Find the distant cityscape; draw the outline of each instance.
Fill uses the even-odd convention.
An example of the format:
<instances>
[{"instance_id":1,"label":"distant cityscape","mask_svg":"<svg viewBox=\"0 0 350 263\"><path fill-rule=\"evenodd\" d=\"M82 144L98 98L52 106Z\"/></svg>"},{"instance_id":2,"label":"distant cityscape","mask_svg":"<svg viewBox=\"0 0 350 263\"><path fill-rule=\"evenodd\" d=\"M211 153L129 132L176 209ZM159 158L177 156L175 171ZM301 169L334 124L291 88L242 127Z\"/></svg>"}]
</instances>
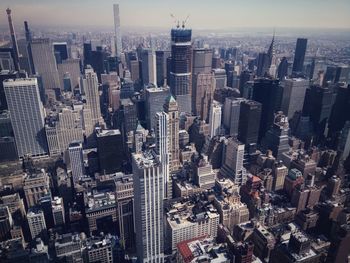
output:
<instances>
[{"instance_id":1,"label":"distant cityscape","mask_svg":"<svg viewBox=\"0 0 350 263\"><path fill-rule=\"evenodd\" d=\"M113 31L107 28L51 27L44 23L31 27L31 21L17 21L15 8L2 7L0 16L6 16L9 24L0 26L0 262L28 262L103 263L124 262L147 263L350 263L350 40L349 29L332 29L234 28L229 26L220 30L191 29L187 24L191 17L169 16L169 28L160 27L135 29L122 25L123 4L115 3L107 11L113 14Z\"/></svg>"}]
</instances>

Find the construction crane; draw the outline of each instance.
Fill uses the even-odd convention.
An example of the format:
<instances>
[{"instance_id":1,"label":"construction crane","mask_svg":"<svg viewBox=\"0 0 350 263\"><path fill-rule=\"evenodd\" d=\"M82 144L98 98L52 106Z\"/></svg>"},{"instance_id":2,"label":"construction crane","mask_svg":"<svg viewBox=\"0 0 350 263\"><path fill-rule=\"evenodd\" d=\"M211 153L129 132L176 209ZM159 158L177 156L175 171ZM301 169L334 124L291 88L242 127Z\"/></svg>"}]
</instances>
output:
<instances>
[{"instance_id":1,"label":"construction crane","mask_svg":"<svg viewBox=\"0 0 350 263\"><path fill-rule=\"evenodd\" d=\"M185 25L190 16L191 15L187 15L186 19L183 21L182 22L182 28L185 28Z\"/></svg>"},{"instance_id":2,"label":"construction crane","mask_svg":"<svg viewBox=\"0 0 350 263\"><path fill-rule=\"evenodd\" d=\"M176 26L176 28L179 28L180 27L179 20L172 14L169 15L174 19L174 22Z\"/></svg>"}]
</instances>

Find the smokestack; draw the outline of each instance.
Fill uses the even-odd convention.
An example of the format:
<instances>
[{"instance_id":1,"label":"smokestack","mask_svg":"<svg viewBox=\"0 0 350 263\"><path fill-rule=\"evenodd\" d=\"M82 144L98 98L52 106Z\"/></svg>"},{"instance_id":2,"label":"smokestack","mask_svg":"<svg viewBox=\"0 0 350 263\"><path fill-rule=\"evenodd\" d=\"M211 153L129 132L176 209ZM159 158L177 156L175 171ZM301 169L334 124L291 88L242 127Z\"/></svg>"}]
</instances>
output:
<instances>
[{"instance_id":1,"label":"smokestack","mask_svg":"<svg viewBox=\"0 0 350 263\"><path fill-rule=\"evenodd\" d=\"M14 50L15 61L14 61L16 69L17 70L19 70L19 52L16 37L13 24L12 22L11 11L11 10L12 9L8 8L6 10L8 16L8 20L11 37L13 50Z\"/></svg>"}]
</instances>

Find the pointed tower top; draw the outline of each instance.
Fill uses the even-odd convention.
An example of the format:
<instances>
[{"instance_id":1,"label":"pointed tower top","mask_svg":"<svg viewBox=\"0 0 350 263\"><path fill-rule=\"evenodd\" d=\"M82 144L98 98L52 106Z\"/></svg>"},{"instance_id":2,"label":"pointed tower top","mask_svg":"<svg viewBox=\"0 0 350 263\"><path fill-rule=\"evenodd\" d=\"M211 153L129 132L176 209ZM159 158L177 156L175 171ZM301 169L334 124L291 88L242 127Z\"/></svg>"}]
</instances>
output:
<instances>
[{"instance_id":1,"label":"pointed tower top","mask_svg":"<svg viewBox=\"0 0 350 263\"><path fill-rule=\"evenodd\" d=\"M137 126L136 131L143 131L144 129L139 120Z\"/></svg>"},{"instance_id":2,"label":"pointed tower top","mask_svg":"<svg viewBox=\"0 0 350 263\"><path fill-rule=\"evenodd\" d=\"M178 110L178 106L177 102L171 93L166 100L165 105L164 103L164 108L165 112L176 111Z\"/></svg>"}]
</instances>

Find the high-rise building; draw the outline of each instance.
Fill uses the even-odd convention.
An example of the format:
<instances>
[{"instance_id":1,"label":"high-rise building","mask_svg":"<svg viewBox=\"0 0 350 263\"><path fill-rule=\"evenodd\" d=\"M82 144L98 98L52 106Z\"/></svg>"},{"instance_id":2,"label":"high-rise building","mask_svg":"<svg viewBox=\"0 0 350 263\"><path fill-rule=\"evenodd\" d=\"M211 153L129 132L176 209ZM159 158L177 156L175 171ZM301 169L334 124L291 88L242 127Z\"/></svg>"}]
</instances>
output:
<instances>
[{"instance_id":1,"label":"high-rise building","mask_svg":"<svg viewBox=\"0 0 350 263\"><path fill-rule=\"evenodd\" d=\"M223 165L220 171L221 174L232 178L235 184L240 186L246 183L247 178L247 174L246 170L243 166L243 162L244 156L245 145L240 142L234 137L227 138L225 153L225 158L223 161Z\"/></svg>"},{"instance_id":2,"label":"high-rise building","mask_svg":"<svg viewBox=\"0 0 350 263\"><path fill-rule=\"evenodd\" d=\"M191 113L191 105L192 83L192 48L191 41L192 29L181 28L179 27L171 30L171 55L170 76L169 85L171 89L171 92L175 97L177 101L179 109L179 112L186 112Z\"/></svg>"},{"instance_id":3,"label":"high-rise building","mask_svg":"<svg viewBox=\"0 0 350 263\"><path fill-rule=\"evenodd\" d=\"M283 112L279 112L275 114L275 118L273 126L267 132L263 142L261 143L263 144L265 149L268 150L272 150L274 156L277 160L281 160L282 154L289 151L290 148L289 143L289 128L288 117L284 115L283 116Z\"/></svg>"},{"instance_id":4,"label":"high-rise building","mask_svg":"<svg viewBox=\"0 0 350 263\"><path fill-rule=\"evenodd\" d=\"M15 32L12 20L11 11L11 9L9 8L7 8L6 11L8 18L9 27L11 36L12 47L14 51L14 61L16 70L19 70L19 58L20 56L17 41Z\"/></svg>"},{"instance_id":5,"label":"high-rise building","mask_svg":"<svg viewBox=\"0 0 350 263\"><path fill-rule=\"evenodd\" d=\"M116 180L115 178L116 190L117 206L118 212L117 212L119 227L119 236L125 249L129 250L135 248L135 242L134 209L134 195L133 176L132 174L126 175L122 173L118 173Z\"/></svg>"},{"instance_id":6,"label":"high-rise building","mask_svg":"<svg viewBox=\"0 0 350 263\"><path fill-rule=\"evenodd\" d=\"M148 85L150 84L157 85L156 63L156 56L154 51L149 49L143 49L141 53L141 59L142 71L141 69L142 75L142 81L143 85Z\"/></svg>"},{"instance_id":7,"label":"high-rise building","mask_svg":"<svg viewBox=\"0 0 350 263\"><path fill-rule=\"evenodd\" d=\"M258 79L254 81L253 88L253 93L252 100L262 103L261 123L260 121L259 136L258 141L260 142L266 132L270 127L273 123L274 119L274 113L280 109L280 105L282 97L282 90L279 85L279 80L266 79Z\"/></svg>"},{"instance_id":8,"label":"high-rise building","mask_svg":"<svg viewBox=\"0 0 350 263\"><path fill-rule=\"evenodd\" d=\"M219 102L215 101L213 101L210 108L209 121L210 129L209 133L210 137L211 138L215 136L220 134L221 128L221 122L222 110L222 106Z\"/></svg>"},{"instance_id":9,"label":"high-rise building","mask_svg":"<svg viewBox=\"0 0 350 263\"><path fill-rule=\"evenodd\" d=\"M164 181L164 188L163 186L164 194L164 198L172 199L172 182L170 177L169 168L169 161L170 157L169 152L169 119L168 115L164 112L157 112L155 116L155 120L156 124L155 126L156 142L156 151L159 156L159 159L161 164Z\"/></svg>"},{"instance_id":10,"label":"high-rise building","mask_svg":"<svg viewBox=\"0 0 350 263\"><path fill-rule=\"evenodd\" d=\"M168 114L169 120L168 124L169 144L170 162L169 160L170 165L169 167L170 171L176 171L179 167L180 164L179 159L179 111L177 102L174 98L173 96L169 96L164 106L164 111Z\"/></svg>"},{"instance_id":11,"label":"high-rise building","mask_svg":"<svg viewBox=\"0 0 350 263\"><path fill-rule=\"evenodd\" d=\"M215 89L225 88L227 85L227 79L225 70L220 68L216 68L211 71L214 73L215 85Z\"/></svg>"},{"instance_id":12,"label":"high-rise building","mask_svg":"<svg viewBox=\"0 0 350 263\"><path fill-rule=\"evenodd\" d=\"M303 38L298 38L296 43L296 47L294 56L293 69L292 71L296 73L299 73L303 71L303 66L306 52L307 44L307 39Z\"/></svg>"},{"instance_id":13,"label":"high-rise building","mask_svg":"<svg viewBox=\"0 0 350 263\"><path fill-rule=\"evenodd\" d=\"M262 107L261 103L254 101L250 100L246 100L241 102L240 109L239 123L238 132L238 139L242 142L247 146L253 144L257 144L261 117L261 111Z\"/></svg>"},{"instance_id":14,"label":"high-rise building","mask_svg":"<svg viewBox=\"0 0 350 263\"><path fill-rule=\"evenodd\" d=\"M125 99L121 99L121 130L125 133L132 131L134 131L137 127L138 122L137 115L137 105L129 98Z\"/></svg>"},{"instance_id":15,"label":"high-rise building","mask_svg":"<svg viewBox=\"0 0 350 263\"><path fill-rule=\"evenodd\" d=\"M72 172L73 182L78 182L81 176L85 174L84 170L85 170L84 166L83 157L83 151L82 144L79 142L73 142L69 144L68 150L70 162L70 168Z\"/></svg>"},{"instance_id":16,"label":"high-rise building","mask_svg":"<svg viewBox=\"0 0 350 263\"><path fill-rule=\"evenodd\" d=\"M35 70L35 72L41 76L43 85L45 92L49 99L55 99L55 94L54 90L60 88L60 84L58 71L55 57L53 47L49 39L45 38L43 39L32 39L31 46L32 53Z\"/></svg>"},{"instance_id":17,"label":"high-rise building","mask_svg":"<svg viewBox=\"0 0 350 263\"><path fill-rule=\"evenodd\" d=\"M102 173L107 173L107 174L116 172L121 171L124 158L124 150L122 146L123 144L123 139L120 130L102 130L97 133L97 148L99 160L100 169Z\"/></svg>"},{"instance_id":18,"label":"high-rise building","mask_svg":"<svg viewBox=\"0 0 350 263\"><path fill-rule=\"evenodd\" d=\"M158 87L160 88L153 87L145 88L146 113L146 118L147 126L148 130L155 129L155 113L163 111L164 107L164 105L166 102L170 94L169 88L167 87Z\"/></svg>"},{"instance_id":19,"label":"high-rise building","mask_svg":"<svg viewBox=\"0 0 350 263\"><path fill-rule=\"evenodd\" d=\"M347 121L344 126L344 127L341 132L341 134L339 140L338 151L339 149L342 153L341 158L345 161L348 157L350 153L350 121Z\"/></svg>"},{"instance_id":20,"label":"high-rise building","mask_svg":"<svg viewBox=\"0 0 350 263\"><path fill-rule=\"evenodd\" d=\"M27 219L29 227L32 240L34 240L38 237L44 237L46 234L46 227L44 215L43 211L35 208L31 209L30 209L27 214Z\"/></svg>"},{"instance_id":21,"label":"high-rise building","mask_svg":"<svg viewBox=\"0 0 350 263\"><path fill-rule=\"evenodd\" d=\"M167 65L167 59L171 56L171 52L169 51L155 51L156 57L156 70L157 82L157 86L160 87L164 86L165 82L169 83L169 81L167 78L167 74L168 70Z\"/></svg>"},{"instance_id":22,"label":"high-rise building","mask_svg":"<svg viewBox=\"0 0 350 263\"><path fill-rule=\"evenodd\" d=\"M195 115L200 117L203 121L208 121L210 106L213 100L215 87L215 81L214 76L211 72L207 73L201 72L193 75L192 99L192 111Z\"/></svg>"},{"instance_id":23,"label":"high-rise building","mask_svg":"<svg viewBox=\"0 0 350 263\"><path fill-rule=\"evenodd\" d=\"M12 125L16 142L18 156L22 158L27 155L36 156L48 155L47 143L45 136L44 123L45 113L40 97L37 81L37 79L29 78L31 79L26 79L6 80L4 83L4 88Z\"/></svg>"},{"instance_id":24,"label":"high-rise building","mask_svg":"<svg viewBox=\"0 0 350 263\"><path fill-rule=\"evenodd\" d=\"M63 199L64 198L60 197L55 196L51 203L52 211L53 218L55 226L61 226L65 224L65 216Z\"/></svg>"},{"instance_id":25,"label":"high-rise building","mask_svg":"<svg viewBox=\"0 0 350 263\"><path fill-rule=\"evenodd\" d=\"M224 109L223 116L223 123L225 128L231 136L238 136L239 126L240 113L241 103L246 99L240 98L238 98L230 97L225 99Z\"/></svg>"},{"instance_id":26,"label":"high-rise building","mask_svg":"<svg viewBox=\"0 0 350 263\"><path fill-rule=\"evenodd\" d=\"M63 60L67 60L70 56L69 55L68 49L67 42L56 42L52 43L54 50L54 56L55 54L57 64L59 64L63 62Z\"/></svg>"},{"instance_id":27,"label":"high-rise building","mask_svg":"<svg viewBox=\"0 0 350 263\"><path fill-rule=\"evenodd\" d=\"M277 77L279 80L283 80L284 78L288 76L288 61L286 57L283 57L279 64L278 68Z\"/></svg>"},{"instance_id":28,"label":"high-rise building","mask_svg":"<svg viewBox=\"0 0 350 263\"><path fill-rule=\"evenodd\" d=\"M98 88L98 82L97 75L90 66L85 69L85 73L81 80L83 90L86 96L86 102L87 110L88 108L91 112L91 119L94 126L98 124L100 120L101 117L100 100Z\"/></svg>"},{"instance_id":29,"label":"high-rise building","mask_svg":"<svg viewBox=\"0 0 350 263\"><path fill-rule=\"evenodd\" d=\"M301 112L303 108L304 100L307 88L309 87L309 80L298 78L294 78L292 79L285 79L282 83L283 90L283 94L281 106L281 109L284 113L289 119L292 119L296 111L297 112Z\"/></svg>"},{"instance_id":30,"label":"high-rise building","mask_svg":"<svg viewBox=\"0 0 350 263\"><path fill-rule=\"evenodd\" d=\"M163 192L164 180L160 163L156 158L152 152L143 152L138 154L133 154L132 162L134 181L134 192L135 204L134 208L135 212L135 222L140 222L136 224L136 245L138 261L141 262L158 262L160 263L164 261L164 253L163 212Z\"/></svg>"},{"instance_id":31,"label":"high-rise building","mask_svg":"<svg viewBox=\"0 0 350 263\"><path fill-rule=\"evenodd\" d=\"M114 17L114 21L115 39L115 46L116 54L119 58L120 57L122 50L122 42L120 24L119 6L119 4L115 4L113 5Z\"/></svg>"},{"instance_id":32,"label":"high-rise building","mask_svg":"<svg viewBox=\"0 0 350 263\"><path fill-rule=\"evenodd\" d=\"M71 85L71 91L74 91L74 89L78 88L79 84L80 76L80 60L78 59L68 59L61 61L63 62L57 65L58 68L59 78L61 85L62 86L60 86L63 91L64 87L64 77L66 73L69 73L70 77Z\"/></svg>"}]
</instances>

